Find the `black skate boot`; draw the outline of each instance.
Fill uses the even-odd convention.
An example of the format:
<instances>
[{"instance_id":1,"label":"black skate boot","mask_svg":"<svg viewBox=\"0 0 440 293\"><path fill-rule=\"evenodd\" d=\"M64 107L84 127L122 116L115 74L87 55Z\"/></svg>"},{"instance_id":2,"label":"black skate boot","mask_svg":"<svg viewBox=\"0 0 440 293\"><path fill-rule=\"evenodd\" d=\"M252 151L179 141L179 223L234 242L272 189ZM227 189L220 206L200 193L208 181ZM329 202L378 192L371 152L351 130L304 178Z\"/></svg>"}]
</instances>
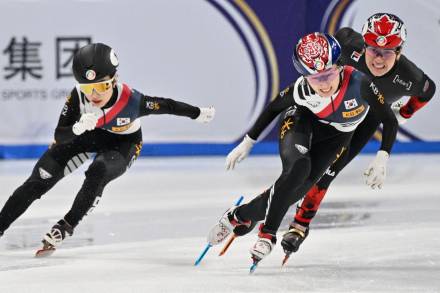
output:
<instances>
[{"instance_id":1,"label":"black skate boot","mask_svg":"<svg viewBox=\"0 0 440 293\"><path fill-rule=\"evenodd\" d=\"M286 254L282 264L283 265L286 263L292 252L293 253L294 253L298 251L300 246L304 240L305 240L308 235L309 231L309 227L305 227L297 223L292 223L288 231L283 236L283 240L282 238L281 244L285 253Z\"/></svg>"},{"instance_id":2,"label":"black skate boot","mask_svg":"<svg viewBox=\"0 0 440 293\"><path fill-rule=\"evenodd\" d=\"M38 257L51 255L55 251L56 247L60 246L63 240L65 239L66 235L72 236L73 232L73 227L69 224L63 219L56 223L47 234L44 236L42 241L43 245L43 248L37 251L36 256Z\"/></svg>"}]
</instances>

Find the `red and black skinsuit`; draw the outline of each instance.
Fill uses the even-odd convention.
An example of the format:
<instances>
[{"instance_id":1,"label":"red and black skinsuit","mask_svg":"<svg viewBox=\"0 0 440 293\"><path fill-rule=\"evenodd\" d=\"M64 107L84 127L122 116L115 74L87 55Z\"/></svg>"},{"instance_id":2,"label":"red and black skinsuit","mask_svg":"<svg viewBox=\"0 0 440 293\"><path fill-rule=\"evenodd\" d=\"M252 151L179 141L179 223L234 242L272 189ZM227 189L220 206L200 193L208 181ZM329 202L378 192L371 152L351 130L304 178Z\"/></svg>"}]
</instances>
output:
<instances>
[{"instance_id":1,"label":"red and black skinsuit","mask_svg":"<svg viewBox=\"0 0 440 293\"><path fill-rule=\"evenodd\" d=\"M436 87L434 82L420 69L402 54L394 66L389 72L382 76L378 77L373 76L368 69L365 61L365 57L363 53L364 47L364 43L362 35L349 28L342 28L337 32L335 36L342 48L341 60L343 64L350 65L370 77L380 90L384 97L385 104L390 105L405 96L411 97L406 104L400 109L400 115L408 119L417 111L428 103L434 95ZM339 173L353 158L357 156L362 149L373 136L381 122L379 118L374 111L370 111L365 119L355 131L347 151L336 163L331 166L324 175L307 193L304 199L298 208L293 221L303 226L308 227L311 221L316 214L323 198L331 183Z\"/></svg>"}]
</instances>

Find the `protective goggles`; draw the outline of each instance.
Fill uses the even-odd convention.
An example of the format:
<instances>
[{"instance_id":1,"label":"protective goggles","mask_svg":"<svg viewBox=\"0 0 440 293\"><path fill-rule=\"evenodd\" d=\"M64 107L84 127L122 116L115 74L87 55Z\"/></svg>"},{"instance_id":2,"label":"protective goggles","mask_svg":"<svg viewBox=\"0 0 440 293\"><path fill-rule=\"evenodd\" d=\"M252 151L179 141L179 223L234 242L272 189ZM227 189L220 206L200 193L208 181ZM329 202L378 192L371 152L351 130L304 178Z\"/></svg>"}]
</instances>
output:
<instances>
[{"instance_id":1,"label":"protective goggles","mask_svg":"<svg viewBox=\"0 0 440 293\"><path fill-rule=\"evenodd\" d=\"M381 57L384 59L388 59L393 58L397 55L398 51L399 50L393 49L383 49L375 47L370 46L366 46L366 53L371 56L374 57Z\"/></svg>"},{"instance_id":2,"label":"protective goggles","mask_svg":"<svg viewBox=\"0 0 440 293\"><path fill-rule=\"evenodd\" d=\"M333 81L339 74L341 69L337 66L335 66L318 73L310 75L309 75L305 77L309 83L314 84L324 83Z\"/></svg>"},{"instance_id":3,"label":"protective goggles","mask_svg":"<svg viewBox=\"0 0 440 293\"><path fill-rule=\"evenodd\" d=\"M114 80L114 76L113 78L101 82L84 84L79 84L81 92L82 92L87 95L93 94L92 93L94 89L97 93L102 93L110 89L112 86Z\"/></svg>"}]
</instances>

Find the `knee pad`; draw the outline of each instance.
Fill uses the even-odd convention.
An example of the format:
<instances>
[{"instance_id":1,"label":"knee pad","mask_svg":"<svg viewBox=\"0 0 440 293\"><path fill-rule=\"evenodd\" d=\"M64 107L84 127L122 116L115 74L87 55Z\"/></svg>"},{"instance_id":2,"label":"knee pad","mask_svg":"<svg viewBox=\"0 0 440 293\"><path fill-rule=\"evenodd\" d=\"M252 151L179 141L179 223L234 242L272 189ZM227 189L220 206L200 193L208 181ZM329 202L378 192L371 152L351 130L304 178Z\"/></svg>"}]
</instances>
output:
<instances>
[{"instance_id":1,"label":"knee pad","mask_svg":"<svg viewBox=\"0 0 440 293\"><path fill-rule=\"evenodd\" d=\"M85 173L87 179L88 178L104 178L106 175L107 171L107 167L104 161L98 159L93 162Z\"/></svg>"},{"instance_id":2,"label":"knee pad","mask_svg":"<svg viewBox=\"0 0 440 293\"><path fill-rule=\"evenodd\" d=\"M289 166L284 171L283 169L283 174L287 177L292 177L288 180L292 180L301 183L305 181L309 176L311 171L311 161L309 157L307 156L302 156L302 157L298 159Z\"/></svg>"},{"instance_id":3,"label":"knee pad","mask_svg":"<svg viewBox=\"0 0 440 293\"><path fill-rule=\"evenodd\" d=\"M127 168L127 162L119 152L115 151L109 151L105 153L96 157L94 161L86 172L86 178L92 178L101 182L108 182L124 173Z\"/></svg>"}]
</instances>

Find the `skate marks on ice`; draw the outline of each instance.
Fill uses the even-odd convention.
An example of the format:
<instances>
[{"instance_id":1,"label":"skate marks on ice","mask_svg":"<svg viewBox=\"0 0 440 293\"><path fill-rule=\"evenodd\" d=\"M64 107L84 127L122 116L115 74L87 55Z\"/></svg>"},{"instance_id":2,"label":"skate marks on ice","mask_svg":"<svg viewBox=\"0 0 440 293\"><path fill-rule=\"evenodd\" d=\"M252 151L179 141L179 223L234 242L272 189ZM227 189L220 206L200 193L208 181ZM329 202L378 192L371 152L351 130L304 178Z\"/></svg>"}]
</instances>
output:
<instances>
[{"instance_id":1,"label":"skate marks on ice","mask_svg":"<svg viewBox=\"0 0 440 293\"><path fill-rule=\"evenodd\" d=\"M44 259L45 260L34 258L33 256L35 252L34 250L25 251L4 253L0 253L0 272L15 271L20 271L30 269L42 268L47 267L56 266L68 263L70 260L64 257L62 258L57 257Z\"/></svg>"},{"instance_id":2,"label":"skate marks on ice","mask_svg":"<svg viewBox=\"0 0 440 293\"><path fill-rule=\"evenodd\" d=\"M173 173L174 160L156 176L149 165L148 173L138 169L138 173L123 177L108 189L101 205L79 225L73 237L67 239L54 255L46 259L35 259L33 255L43 236L59 218L42 213L17 221L0 240L0 280L9 280L0 284L0 292L58 292L61 286L64 292L159 292L268 292L314 292L440 292L440 214L438 210L440 198L436 187L440 160L429 157L423 165L432 169L413 174L413 166L394 168L384 189L379 192L372 191L359 184L347 184L345 172L332 191L327 195L313 224L311 232L298 253L292 255L286 267L281 270L281 261L284 255L279 243L269 256L262 261L254 275L249 277L250 248L256 241L255 233L236 240L224 256L217 257L221 247L215 247L199 267L193 267L194 261L206 239L206 233L248 181L246 200L262 188L254 186L261 170L254 176L251 169L226 177L215 171L202 173L210 178L196 179L201 182L220 182L224 190L201 188L182 190L195 175L187 176L182 171L188 162L183 160L179 172ZM45 206L35 207L32 211L38 212L42 209L52 210L57 214L64 211L72 199L71 193L59 198L59 192L55 191L44 202ZM141 179L146 179L158 189L145 194L145 188L131 189ZM130 190L130 200L124 207L127 211L118 211L123 190ZM372 158L362 158L361 162L348 177L359 178L359 170ZM165 188L170 176L186 182L175 183L179 190ZM278 235L279 240L294 215L290 212ZM401 160L396 157L394 164L410 160ZM160 192L161 197L153 197ZM272 175L275 179L278 171Z\"/></svg>"},{"instance_id":3,"label":"skate marks on ice","mask_svg":"<svg viewBox=\"0 0 440 293\"><path fill-rule=\"evenodd\" d=\"M203 235L203 231L201 231L196 227L200 221L204 221L209 218L208 215L196 216L199 209L190 207L183 210L167 211L166 217L163 210L104 213L98 212L88 216L80 224L75 230L73 236L65 239L60 247L60 250L70 248L114 243L148 241L165 238L179 238L197 236ZM0 251L12 251L28 249L36 249L41 246L41 242L44 235L58 219L33 218L31 219L20 219L15 223L11 227L0 240ZM180 229L177 223L184 217L188 229ZM207 208L206 212L212 216L216 209Z\"/></svg>"},{"instance_id":4,"label":"skate marks on ice","mask_svg":"<svg viewBox=\"0 0 440 293\"><path fill-rule=\"evenodd\" d=\"M313 229L326 229L346 227L351 227L367 225L374 213L374 210L380 208L380 202L376 200L356 202L351 200L343 201L327 202L323 201L316 216L313 220L312 225ZM296 205L292 206L281 224L281 228L285 228L288 227L293 218L296 210Z\"/></svg>"}]
</instances>

